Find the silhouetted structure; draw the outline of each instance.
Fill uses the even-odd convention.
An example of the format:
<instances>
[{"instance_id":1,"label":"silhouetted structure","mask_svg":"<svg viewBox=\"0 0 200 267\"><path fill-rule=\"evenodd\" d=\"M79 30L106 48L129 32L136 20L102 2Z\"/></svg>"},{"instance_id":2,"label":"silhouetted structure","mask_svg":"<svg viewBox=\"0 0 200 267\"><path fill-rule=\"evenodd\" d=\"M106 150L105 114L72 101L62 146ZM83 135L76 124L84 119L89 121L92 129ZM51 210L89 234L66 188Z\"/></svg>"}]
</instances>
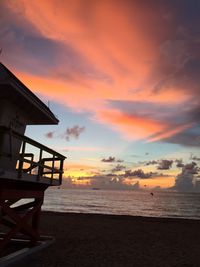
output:
<instances>
[{"instance_id":1,"label":"silhouetted structure","mask_svg":"<svg viewBox=\"0 0 200 267\"><path fill-rule=\"evenodd\" d=\"M44 197L44 191L50 186L58 186L62 183L63 165L65 157L40 143L24 136L25 130L27 125L58 124L58 120L46 105L37 97L0 62L0 217L0 223L9 228L8 232L1 235L0 242L0 251L7 245L12 238L16 237L16 234L20 233L27 236L33 246L40 239L39 230L39 222L41 207ZM27 204L16 204L20 199L35 199Z\"/></svg>"}]
</instances>

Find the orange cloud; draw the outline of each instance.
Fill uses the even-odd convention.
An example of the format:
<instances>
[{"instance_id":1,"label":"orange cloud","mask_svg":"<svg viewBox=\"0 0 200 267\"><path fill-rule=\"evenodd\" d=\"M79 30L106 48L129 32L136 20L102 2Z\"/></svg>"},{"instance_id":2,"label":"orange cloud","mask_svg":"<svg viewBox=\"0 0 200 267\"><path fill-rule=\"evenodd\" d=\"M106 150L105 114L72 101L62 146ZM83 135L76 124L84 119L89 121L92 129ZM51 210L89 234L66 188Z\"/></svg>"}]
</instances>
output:
<instances>
[{"instance_id":1,"label":"orange cloud","mask_svg":"<svg viewBox=\"0 0 200 267\"><path fill-rule=\"evenodd\" d=\"M147 118L141 116L135 115L129 115L122 112L118 110L110 109L106 101L106 97L102 95L102 99L98 94L91 94L91 91L86 87L80 86L76 84L68 82L58 81L51 79L45 79L41 77L34 76L22 73L16 74L21 78L24 83L30 87L35 93L42 94L46 97L47 95L50 100L59 102L66 105L72 109L77 112L86 111L93 113L93 119L98 122L105 123L111 127L115 130L121 132L124 138L129 140L140 139L148 139L148 141L152 142L167 138L176 134L184 130L193 126L193 123L190 123L182 125L176 125L163 121ZM111 100L115 97L110 96Z\"/></svg>"},{"instance_id":2,"label":"orange cloud","mask_svg":"<svg viewBox=\"0 0 200 267\"><path fill-rule=\"evenodd\" d=\"M147 139L151 141L157 141L171 136L191 126L190 124L184 125L177 125L164 121L144 117L140 115L128 115L116 110L112 110L109 104L109 100L118 100L157 103L165 105L183 103L192 96L188 93L183 93L172 85L168 85L165 89L155 92L154 88L159 79L165 78L161 75L157 77L158 71L154 70L159 59L159 46L164 37L164 33L169 27L161 11L161 16L155 16L155 9L135 1L126 4L122 1L98 1L89 1L86 9L85 2L81 0L69 1L44 0L39 2L35 1L18 0L17 3L8 0L7 6L17 16L24 16L40 33L44 37L62 44L64 48L60 53L61 62L58 67L50 69L47 77L31 74L27 72L17 72L22 81L30 87L35 93L42 94L48 98L66 105L77 112L88 111L97 120L110 126L121 133L127 139ZM68 68L65 73L65 67L69 63L66 56L69 45L75 53L80 56L80 63L77 59L76 64L80 65L81 71ZM156 26L162 22L162 28Z\"/></svg>"},{"instance_id":3,"label":"orange cloud","mask_svg":"<svg viewBox=\"0 0 200 267\"><path fill-rule=\"evenodd\" d=\"M105 99L140 100L148 99L150 101L169 102L167 101L179 102L186 98L178 92L178 98L174 95L174 88L167 90L159 94L151 94L155 81L151 79L153 64L159 57L157 36L151 36L152 27L159 22L155 15L155 11L133 2L130 10L124 3L119 1L117 5L112 1L91 1L88 5L89 13L84 15L83 1L70 1L70 5L65 2L58 2L54 0L45 0L40 3L35 1L30 3L23 0L19 0L19 6L9 2L10 7L17 12L21 11L28 20L46 37L58 40L65 45L70 45L76 51L99 72L106 76L104 80L87 79L86 75L76 77L77 83L80 82L82 87L77 90L83 98L84 96L81 92L85 86L85 90L86 98L93 91L97 98ZM111 84L107 83L108 78ZM59 68L63 69L64 65ZM88 15L88 19L84 18Z\"/></svg>"},{"instance_id":4,"label":"orange cloud","mask_svg":"<svg viewBox=\"0 0 200 267\"><path fill-rule=\"evenodd\" d=\"M149 142L153 142L164 139L168 138L179 133L188 128L190 128L195 124L193 123L187 123L189 124L181 125L172 125L168 126L168 130L167 128L166 132L162 132L157 134L156 136L151 138L151 136L148 140Z\"/></svg>"},{"instance_id":5,"label":"orange cloud","mask_svg":"<svg viewBox=\"0 0 200 267\"><path fill-rule=\"evenodd\" d=\"M101 111L97 114L97 120L108 124L116 130L120 131L126 139L132 140L141 139L146 139L150 142L158 141L167 138L176 134L184 130L193 126L193 122L185 125L176 125L160 121L134 115L130 115L125 113L123 113L117 110L105 110Z\"/></svg>"},{"instance_id":6,"label":"orange cloud","mask_svg":"<svg viewBox=\"0 0 200 267\"><path fill-rule=\"evenodd\" d=\"M116 130L117 130L121 131L126 138L131 139L140 139L144 138L151 134L154 134L159 131L163 130L165 126L162 124L158 122L154 121L150 119L146 119L141 117L132 115L128 115L116 110L111 111L107 110L106 110L99 112L97 116L97 120L100 120L109 124Z\"/></svg>"}]
</instances>

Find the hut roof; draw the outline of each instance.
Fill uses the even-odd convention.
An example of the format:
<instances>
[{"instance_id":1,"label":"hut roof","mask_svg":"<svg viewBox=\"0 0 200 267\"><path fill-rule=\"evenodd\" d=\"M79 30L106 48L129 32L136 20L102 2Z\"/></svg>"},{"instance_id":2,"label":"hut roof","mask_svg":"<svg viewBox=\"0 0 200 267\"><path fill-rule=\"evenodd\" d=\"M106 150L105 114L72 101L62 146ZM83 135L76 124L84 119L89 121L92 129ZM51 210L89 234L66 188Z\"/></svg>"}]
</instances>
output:
<instances>
[{"instance_id":1,"label":"hut roof","mask_svg":"<svg viewBox=\"0 0 200 267\"><path fill-rule=\"evenodd\" d=\"M29 112L31 109L30 123L27 124L33 124L31 125L37 124L58 124L59 121L47 106L34 94L7 68L0 62L0 99L3 98L7 98L18 105L22 107L24 112Z\"/></svg>"}]
</instances>

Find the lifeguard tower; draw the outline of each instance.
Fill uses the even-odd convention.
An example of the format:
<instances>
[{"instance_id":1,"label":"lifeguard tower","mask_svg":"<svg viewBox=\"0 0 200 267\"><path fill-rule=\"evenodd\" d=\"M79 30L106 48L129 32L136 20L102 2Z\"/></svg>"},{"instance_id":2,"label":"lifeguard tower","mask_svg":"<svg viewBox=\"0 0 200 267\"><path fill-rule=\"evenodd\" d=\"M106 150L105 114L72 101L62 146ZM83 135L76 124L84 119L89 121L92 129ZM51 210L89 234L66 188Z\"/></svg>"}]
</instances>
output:
<instances>
[{"instance_id":1,"label":"lifeguard tower","mask_svg":"<svg viewBox=\"0 0 200 267\"><path fill-rule=\"evenodd\" d=\"M24 134L27 125L41 125L58 124L58 120L46 105L35 95L13 74L0 62L0 225L9 230L0 234L0 253L10 244L13 239L17 240L25 238L28 242L30 246L36 245L40 239L39 226L40 213L43 202L45 190L50 186L58 186L62 184L63 164L66 157L39 143L25 136ZM22 199L29 199L28 203L20 203Z\"/></svg>"}]
</instances>

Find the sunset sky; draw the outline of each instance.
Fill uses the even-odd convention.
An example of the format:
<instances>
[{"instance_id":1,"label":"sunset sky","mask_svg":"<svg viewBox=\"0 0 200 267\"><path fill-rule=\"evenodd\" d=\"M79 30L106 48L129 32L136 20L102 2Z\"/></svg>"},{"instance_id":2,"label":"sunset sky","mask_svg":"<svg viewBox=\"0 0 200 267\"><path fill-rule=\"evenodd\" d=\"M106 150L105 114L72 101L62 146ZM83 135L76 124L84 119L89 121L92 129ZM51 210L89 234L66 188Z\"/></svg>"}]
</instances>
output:
<instances>
[{"instance_id":1,"label":"sunset sky","mask_svg":"<svg viewBox=\"0 0 200 267\"><path fill-rule=\"evenodd\" d=\"M26 131L27 135L67 156L65 167L65 185L70 187L74 185L115 189L169 187L182 190L195 190L195 182L199 179L200 144L200 0L194 0L62 0L37 0L33 1L21 0L0 0L0 47L2 51L0 59L14 74L48 105L60 121L59 126L29 126Z\"/></svg>"}]
</instances>

